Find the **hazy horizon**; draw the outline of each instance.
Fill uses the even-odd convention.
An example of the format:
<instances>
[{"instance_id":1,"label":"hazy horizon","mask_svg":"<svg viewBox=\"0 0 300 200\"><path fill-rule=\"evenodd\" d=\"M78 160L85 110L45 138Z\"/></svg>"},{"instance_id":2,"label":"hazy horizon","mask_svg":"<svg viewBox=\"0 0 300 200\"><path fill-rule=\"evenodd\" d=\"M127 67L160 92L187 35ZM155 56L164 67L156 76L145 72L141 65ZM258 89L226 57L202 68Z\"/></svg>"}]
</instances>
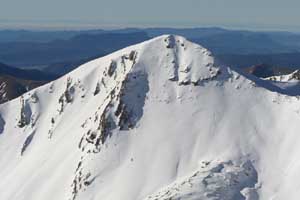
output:
<instances>
[{"instance_id":1,"label":"hazy horizon","mask_svg":"<svg viewBox=\"0 0 300 200\"><path fill-rule=\"evenodd\" d=\"M263 1L257 0L250 1L230 0L203 0L199 1L193 0L186 1L172 0L160 1L156 0L150 1L140 1L136 0L124 1L111 0L107 1L102 0L86 2L77 0L56 0L43 2L36 0L31 0L18 2L15 0L4 0L0 8L0 29L46 29L50 30L59 29L93 29L97 28L110 29L132 27L180 27L184 28L197 27L222 27L232 29L262 30L300 32L300 25L298 21L300 14L298 10L300 2L295 0L289 0L285 1L277 0L267 0Z\"/></svg>"},{"instance_id":2,"label":"hazy horizon","mask_svg":"<svg viewBox=\"0 0 300 200\"><path fill-rule=\"evenodd\" d=\"M294 27L282 25L278 26L270 25L240 25L234 24L230 25L222 24L211 24L189 25L183 26L171 24L147 24L143 25L137 24L108 24L86 23L83 22L81 23L72 22L74 23L66 22L29 22L7 21L0 21L0 30L17 30L40 31L61 31L92 30L100 29L107 30L122 29L131 28L142 28L140 29L147 28L219 28L231 30L262 31L268 31L289 32L300 33L300 27L296 26Z\"/></svg>"}]
</instances>

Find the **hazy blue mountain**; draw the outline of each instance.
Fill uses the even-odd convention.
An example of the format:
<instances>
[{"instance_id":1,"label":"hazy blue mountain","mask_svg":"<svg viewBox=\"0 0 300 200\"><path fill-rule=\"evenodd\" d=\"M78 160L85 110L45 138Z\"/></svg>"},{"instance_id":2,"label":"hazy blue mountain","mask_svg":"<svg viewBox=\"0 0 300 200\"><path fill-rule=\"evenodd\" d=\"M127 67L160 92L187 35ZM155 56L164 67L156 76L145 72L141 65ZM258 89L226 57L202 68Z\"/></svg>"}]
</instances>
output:
<instances>
[{"instance_id":1,"label":"hazy blue mountain","mask_svg":"<svg viewBox=\"0 0 300 200\"><path fill-rule=\"evenodd\" d=\"M77 35L89 33L92 34L96 34L106 32L103 30L97 30L77 31L39 31L19 30L0 30L0 43L13 42L50 42L54 40L67 40Z\"/></svg>"},{"instance_id":2,"label":"hazy blue mountain","mask_svg":"<svg viewBox=\"0 0 300 200\"><path fill-rule=\"evenodd\" d=\"M91 57L84 59L69 61L65 61L56 63L52 63L50 64L46 67L42 69L45 73L56 74L54 75L61 76L71 71L76 68L82 64L83 64L98 57L99 56L94 56L96 57Z\"/></svg>"},{"instance_id":3,"label":"hazy blue mountain","mask_svg":"<svg viewBox=\"0 0 300 200\"><path fill-rule=\"evenodd\" d=\"M0 63L0 104L6 102L19 96L30 90L42 85L50 81L54 80L59 76L55 76L49 73L42 72L37 70L27 70L19 69Z\"/></svg>"},{"instance_id":4,"label":"hazy blue mountain","mask_svg":"<svg viewBox=\"0 0 300 200\"><path fill-rule=\"evenodd\" d=\"M75 61L88 58L95 56L102 56L124 47L150 39L145 32L137 32L135 33L115 33L93 34L83 34L72 37L70 40L55 40L47 43L33 42L9 42L0 44L0 60L11 65L24 67L41 66L48 66L49 64L67 61Z\"/></svg>"},{"instance_id":5,"label":"hazy blue mountain","mask_svg":"<svg viewBox=\"0 0 300 200\"><path fill-rule=\"evenodd\" d=\"M259 64L266 64L274 66L278 66L285 67L293 69L299 69L300 67L300 53L284 53L280 54L249 54L245 55L239 54L224 54L215 56L219 59L219 61L222 63L227 65L236 67L241 68L243 68Z\"/></svg>"},{"instance_id":6,"label":"hazy blue mountain","mask_svg":"<svg viewBox=\"0 0 300 200\"><path fill-rule=\"evenodd\" d=\"M285 45L273 39L266 34L262 33L258 34L258 33L255 34L247 32L235 32L233 33L225 33L214 36L207 36L195 38L191 38L192 41L203 45L210 50L216 54L257 54L283 53L292 52L298 51L297 47Z\"/></svg>"},{"instance_id":7,"label":"hazy blue mountain","mask_svg":"<svg viewBox=\"0 0 300 200\"><path fill-rule=\"evenodd\" d=\"M208 28L153 28L141 29L145 31L150 35L148 36L155 37L164 34L169 34L182 35L188 38L195 38L209 36L214 36L225 33L230 32L232 32L231 31L221 28L215 27L212 27Z\"/></svg>"},{"instance_id":8,"label":"hazy blue mountain","mask_svg":"<svg viewBox=\"0 0 300 200\"><path fill-rule=\"evenodd\" d=\"M247 67L264 63L273 66L281 66L286 67L299 68L300 64L300 34L285 32L261 32L237 30L231 30L215 27L209 28L147 28L143 29L137 28L131 28L112 30L63 31L0 31L0 61L11 65L25 68L30 67L41 69L48 73L53 73L58 75L62 75L72 70L88 60L105 55L127 46L135 44L156 36L166 34L170 34L181 35L196 43L200 44L212 51L216 58L228 65L238 67Z\"/></svg>"},{"instance_id":9,"label":"hazy blue mountain","mask_svg":"<svg viewBox=\"0 0 300 200\"><path fill-rule=\"evenodd\" d=\"M215 54L230 54L228 53L237 54L260 54L283 53L300 52L300 34L293 33L287 32L258 32L252 31L234 30L230 30L219 28L195 28L185 29L163 28L154 28L150 29L144 29L148 34L149 36L154 37L163 34L172 34L181 35L188 38L194 42L202 45L211 50Z\"/></svg>"},{"instance_id":10,"label":"hazy blue mountain","mask_svg":"<svg viewBox=\"0 0 300 200\"><path fill-rule=\"evenodd\" d=\"M258 64L260 65L255 65L250 67L244 68L244 71L250 74L252 74L258 77L265 78L274 76L278 76L290 74L294 72L296 70L289 68L285 67L271 66L273 65L263 64Z\"/></svg>"},{"instance_id":11,"label":"hazy blue mountain","mask_svg":"<svg viewBox=\"0 0 300 200\"><path fill-rule=\"evenodd\" d=\"M48 81L56 79L57 77L56 75L49 73L41 72L43 71L33 69L29 70L25 70L9 66L3 63L0 63L0 76L3 75L14 77L20 79L28 80L41 81Z\"/></svg>"}]
</instances>

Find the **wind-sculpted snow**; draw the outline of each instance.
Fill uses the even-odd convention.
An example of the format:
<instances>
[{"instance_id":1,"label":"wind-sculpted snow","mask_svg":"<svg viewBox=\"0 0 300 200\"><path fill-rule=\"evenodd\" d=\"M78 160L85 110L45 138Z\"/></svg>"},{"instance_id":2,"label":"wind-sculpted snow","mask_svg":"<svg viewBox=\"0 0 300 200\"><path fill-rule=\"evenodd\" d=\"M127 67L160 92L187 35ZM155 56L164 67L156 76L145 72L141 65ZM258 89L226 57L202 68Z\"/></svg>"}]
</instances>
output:
<instances>
[{"instance_id":1,"label":"wind-sculpted snow","mask_svg":"<svg viewBox=\"0 0 300 200\"><path fill-rule=\"evenodd\" d=\"M166 35L121 50L109 55L84 64L74 71L59 79L25 94L20 98L11 101L0 106L0 199L7 200L137 200L191 200L195 199L250 200L266 199L281 200L286 199L297 200L300 186L300 177L298 157L300 149L298 129L300 122L300 105L298 96L289 94L270 82L242 74L227 67L217 65L209 51L178 36Z\"/></svg>"},{"instance_id":2,"label":"wind-sculpted snow","mask_svg":"<svg viewBox=\"0 0 300 200\"><path fill-rule=\"evenodd\" d=\"M258 195L255 189L258 180L257 173L250 160L239 164L235 164L231 161L224 162L216 161L212 162L208 161L202 161L199 169L191 175L175 182L158 192L147 197L145 200L152 200L156 199L165 200L187 200L210 199L217 200L215 199L230 200L244 200L249 199L254 200L258 200Z\"/></svg>"}]
</instances>

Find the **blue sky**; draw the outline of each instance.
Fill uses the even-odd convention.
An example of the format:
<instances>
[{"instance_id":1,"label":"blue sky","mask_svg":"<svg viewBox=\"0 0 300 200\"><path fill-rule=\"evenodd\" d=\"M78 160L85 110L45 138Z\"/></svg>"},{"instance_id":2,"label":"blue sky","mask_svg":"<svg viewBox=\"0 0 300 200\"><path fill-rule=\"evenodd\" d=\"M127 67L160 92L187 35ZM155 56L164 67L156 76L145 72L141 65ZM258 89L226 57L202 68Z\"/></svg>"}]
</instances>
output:
<instances>
[{"instance_id":1,"label":"blue sky","mask_svg":"<svg viewBox=\"0 0 300 200\"><path fill-rule=\"evenodd\" d=\"M21 0L0 0L0 26L28 26L61 27L127 27L140 26L138 27L160 26L179 27L220 26L236 28L263 29L300 30L300 11L300 0Z\"/></svg>"}]
</instances>

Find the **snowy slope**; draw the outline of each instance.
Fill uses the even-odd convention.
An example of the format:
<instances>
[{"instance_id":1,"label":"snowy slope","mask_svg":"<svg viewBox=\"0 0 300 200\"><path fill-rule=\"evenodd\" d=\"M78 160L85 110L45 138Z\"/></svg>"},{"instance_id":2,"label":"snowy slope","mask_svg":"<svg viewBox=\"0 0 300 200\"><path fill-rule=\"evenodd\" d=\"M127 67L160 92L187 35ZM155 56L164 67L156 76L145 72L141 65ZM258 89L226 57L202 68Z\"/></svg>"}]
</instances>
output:
<instances>
[{"instance_id":1,"label":"snowy slope","mask_svg":"<svg viewBox=\"0 0 300 200\"><path fill-rule=\"evenodd\" d=\"M83 65L69 74L49 84L31 91L21 97L0 106L0 200L99 200L194 200L198 199L209 200L215 199L230 200L284 199L297 200L300 188L300 163L298 157L300 150L300 138L298 131L300 124L300 102L297 96L286 95L276 92L281 90L265 81L245 76L226 67L217 65L209 51L178 36L166 35L129 47L102 58L97 59Z\"/></svg>"},{"instance_id":2,"label":"snowy slope","mask_svg":"<svg viewBox=\"0 0 300 200\"><path fill-rule=\"evenodd\" d=\"M270 81L272 84L281 89L287 91L288 94L293 95L300 95L300 71L298 70L297 70L290 74L277 76L273 76L265 78L263 79Z\"/></svg>"},{"instance_id":3,"label":"snowy slope","mask_svg":"<svg viewBox=\"0 0 300 200\"><path fill-rule=\"evenodd\" d=\"M298 70L294 71L294 72L290 74L277 76L273 76L265 78L267 80L282 82L299 82L300 80L300 71Z\"/></svg>"}]
</instances>

